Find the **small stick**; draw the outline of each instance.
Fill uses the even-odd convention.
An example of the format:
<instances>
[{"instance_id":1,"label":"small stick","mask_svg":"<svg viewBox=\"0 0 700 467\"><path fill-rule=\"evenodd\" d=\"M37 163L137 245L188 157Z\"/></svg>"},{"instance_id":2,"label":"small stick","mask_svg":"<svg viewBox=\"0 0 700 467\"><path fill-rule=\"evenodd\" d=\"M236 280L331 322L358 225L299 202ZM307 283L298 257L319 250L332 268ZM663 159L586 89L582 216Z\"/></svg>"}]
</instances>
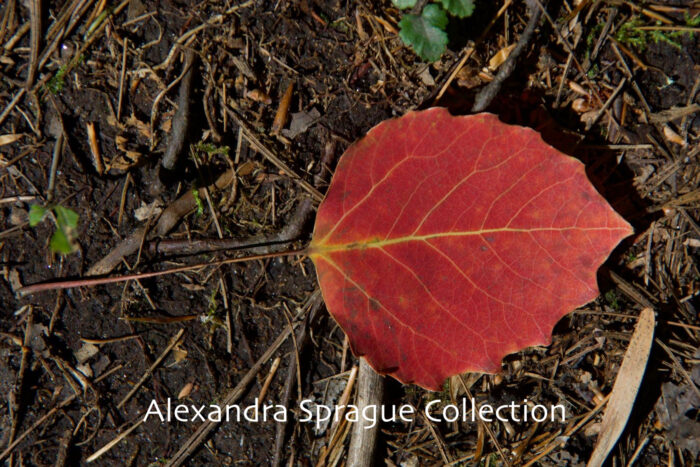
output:
<instances>
[{"instance_id":1,"label":"small stick","mask_svg":"<svg viewBox=\"0 0 700 467\"><path fill-rule=\"evenodd\" d=\"M193 254L223 250L235 250L246 249L251 254L265 254L274 252L276 246L287 244L300 236L307 221L313 212L313 207L310 199L305 199L297 208L290 221L279 233L272 235L258 235L242 240L230 238L216 238L188 240L166 240L150 242L147 247L149 252L153 254L157 253L169 255L176 254L182 255Z\"/></svg>"},{"instance_id":2,"label":"small stick","mask_svg":"<svg viewBox=\"0 0 700 467\"><path fill-rule=\"evenodd\" d=\"M123 50L121 68L120 76L119 91L117 107L117 122L121 121L121 116L123 97L124 93L126 70L126 63L128 47L128 39L124 37L123 44Z\"/></svg>"},{"instance_id":3,"label":"small stick","mask_svg":"<svg viewBox=\"0 0 700 467\"><path fill-rule=\"evenodd\" d=\"M174 117L171 132L170 131L171 138L161 163L162 167L168 170L172 170L176 167L179 156L184 146L190 121L190 98L191 94L194 63L196 56L192 50L188 49L185 53L184 73L180 85L178 99L177 103L178 107Z\"/></svg>"},{"instance_id":4,"label":"small stick","mask_svg":"<svg viewBox=\"0 0 700 467\"><path fill-rule=\"evenodd\" d=\"M214 87L211 80L208 80L203 97L203 107L212 138L215 143L220 143L222 138L217 128L215 117L213 115L213 110L210 105L210 100ZM216 76L216 66L210 71L210 76ZM225 95L224 97L224 103L225 101Z\"/></svg>"},{"instance_id":5,"label":"small stick","mask_svg":"<svg viewBox=\"0 0 700 467\"><path fill-rule=\"evenodd\" d=\"M73 436L73 431L70 427L64 431L63 435L60 440L59 450L57 455L57 459L53 467L62 467L66 465L68 454L68 450L70 446Z\"/></svg>"},{"instance_id":6,"label":"small stick","mask_svg":"<svg viewBox=\"0 0 700 467\"><path fill-rule=\"evenodd\" d=\"M308 303L312 303L304 324L297 333L296 338L300 355L309 341L309 329L323 303L318 288L312 295ZM298 380L301 369L296 366L300 363L296 354L289 354L290 361L280 404L288 406L291 400L295 385ZM281 422L276 425L275 450L271 466L278 467L282 464L283 451L285 446L285 437L287 429L287 422ZM301 399L302 389L298 387L299 399Z\"/></svg>"},{"instance_id":7,"label":"small stick","mask_svg":"<svg viewBox=\"0 0 700 467\"><path fill-rule=\"evenodd\" d=\"M292 342L294 350L295 357L297 362L296 367L297 385L299 392L299 399L301 399L302 384L301 380L300 359L300 352L295 333L292 333ZM284 314L291 329L293 324L292 322L291 313L286 305L283 301Z\"/></svg>"},{"instance_id":8,"label":"small stick","mask_svg":"<svg viewBox=\"0 0 700 467\"><path fill-rule=\"evenodd\" d=\"M179 330L175 337L171 341L170 343L157 359L153 363L125 397L121 400L117 406L120 410L128 400L134 395L150 376L156 368L166 357L169 353L178 343L184 332L184 328ZM95 459L100 456L96 456Z\"/></svg>"},{"instance_id":9,"label":"small stick","mask_svg":"<svg viewBox=\"0 0 700 467\"><path fill-rule=\"evenodd\" d=\"M31 351L30 346L30 340L33 324L33 311L30 305L26 321L24 339L21 349L22 356L19 370L16 382L10 395L11 407L13 409L12 420L8 443L12 443L20 421L22 411L21 400L22 393L25 385L25 376L27 368L29 365L29 359Z\"/></svg>"},{"instance_id":10,"label":"small stick","mask_svg":"<svg viewBox=\"0 0 700 467\"><path fill-rule=\"evenodd\" d=\"M343 431L345 420L344 418L345 410L357 377L358 370L358 366L353 366L349 373L348 381L340 398L336 410L337 411L334 417L334 421L329 431L327 448L323 450L315 465L319 467L332 464L326 459L331 459L331 455L337 446L343 438Z\"/></svg>"},{"instance_id":11,"label":"small stick","mask_svg":"<svg viewBox=\"0 0 700 467\"><path fill-rule=\"evenodd\" d=\"M121 226L123 219L124 212L127 199L128 188L132 178L130 172L127 172L124 183L120 199L119 210L117 222L117 226Z\"/></svg>"},{"instance_id":12,"label":"small stick","mask_svg":"<svg viewBox=\"0 0 700 467\"><path fill-rule=\"evenodd\" d=\"M11 112L12 110L28 90L25 88L21 88L18 92L5 108L1 114L0 112L0 126L7 117ZM11 164L6 164L9 165Z\"/></svg>"},{"instance_id":13,"label":"small stick","mask_svg":"<svg viewBox=\"0 0 700 467\"><path fill-rule=\"evenodd\" d=\"M376 422L371 428L370 421L364 417L360 417L358 421L353 425L351 438L346 465L368 467L372 464L380 423ZM356 404L360 413L364 413L364 408L370 406L379 407L383 399L385 387L385 379L374 371L364 358L360 358Z\"/></svg>"},{"instance_id":14,"label":"small stick","mask_svg":"<svg viewBox=\"0 0 700 467\"><path fill-rule=\"evenodd\" d=\"M479 417L477 417L479 423L484 429L487 433L491 439L497 450L503 462L507 466L512 466L496 437L494 433L487 423ZM469 388L465 379L464 375L459 375L458 381L460 382L465 392L469 398L469 400L475 400Z\"/></svg>"},{"instance_id":15,"label":"small stick","mask_svg":"<svg viewBox=\"0 0 700 467\"><path fill-rule=\"evenodd\" d=\"M266 395L270 385L279 367L281 362L281 358L277 357L273 362L270 369L268 374L264 382L260 392L258 396L258 401L264 401Z\"/></svg>"},{"instance_id":16,"label":"small stick","mask_svg":"<svg viewBox=\"0 0 700 467\"><path fill-rule=\"evenodd\" d=\"M533 37L542 15L542 10L528 1L529 19L526 28L517 43L515 47L500 68L495 78L476 95L474 103L471 109L473 113L481 112L488 107L500 90L503 83L512 73L515 69L516 61L528 45Z\"/></svg>"},{"instance_id":17,"label":"small stick","mask_svg":"<svg viewBox=\"0 0 700 467\"><path fill-rule=\"evenodd\" d=\"M110 251L107 255L92 266L88 271L88 275L101 275L109 273L118 265L122 262L123 258L138 251L141 246L142 241L147 230L145 227L139 227ZM166 234L177 224L180 219L194 208L196 203L192 191L188 191L170 205L161 214L155 227L155 234L161 236ZM228 170L217 179L213 184L208 187L211 189L222 189L228 186L232 181L236 173L232 170ZM200 187L199 194L203 197L203 192Z\"/></svg>"},{"instance_id":18,"label":"small stick","mask_svg":"<svg viewBox=\"0 0 700 467\"><path fill-rule=\"evenodd\" d=\"M83 342L93 344L100 344L98 345L120 342L127 340L134 339L140 337L138 334L133 334L117 337L99 339L85 338L79 339Z\"/></svg>"},{"instance_id":19,"label":"small stick","mask_svg":"<svg viewBox=\"0 0 700 467\"><path fill-rule=\"evenodd\" d=\"M600 118L609 108L612 103L622 90L627 83L627 77L623 77L619 84L607 100L603 106L597 113L594 118L587 123L585 130L588 131L595 125Z\"/></svg>"},{"instance_id":20,"label":"small stick","mask_svg":"<svg viewBox=\"0 0 700 467\"><path fill-rule=\"evenodd\" d=\"M50 168L48 185L46 198L49 203L53 200L54 195L55 181L55 176L57 171L58 165L63 148L64 144L64 133L60 132L56 140L53 151L51 164Z\"/></svg>"},{"instance_id":21,"label":"small stick","mask_svg":"<svg viewBox=\"0 0 700 467\"><path fill-rule=\"evenodd\" d=\"M41 0L32 0L29 2L31 30L30 31L30 59L25 86L26 89L31 89L35 79L38 63L39 50L41 39L43 35L41 30L42 24L41 18L42 14L42 5Z\"/></svg>"}]
</instances>

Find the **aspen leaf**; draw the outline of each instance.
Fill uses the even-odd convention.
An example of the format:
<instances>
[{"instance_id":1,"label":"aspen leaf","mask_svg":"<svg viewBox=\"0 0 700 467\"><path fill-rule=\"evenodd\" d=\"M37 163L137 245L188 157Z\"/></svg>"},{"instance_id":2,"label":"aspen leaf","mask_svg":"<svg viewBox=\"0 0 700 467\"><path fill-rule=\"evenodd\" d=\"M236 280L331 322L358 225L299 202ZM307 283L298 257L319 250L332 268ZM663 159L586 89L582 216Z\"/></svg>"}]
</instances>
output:
<instances>
[{"instance_id":1,"label":"aspen leaf","mask_svg":"<svg viewBox=\"0 0 700 467\"><path fill-rule=\"evenodd\" d=\"M563 315L599 296L595 272L621 240L632 233L632 227L613 210L587 179L583 164L544 143L539 134L532 129L504 124L492 113L453 117L443 108L432 108L380 123L349 148L341 158L324 201L319 208L309 252L316 267L322 293L329 311L345 332L355 355L362 355L377 372L436 391L448 376L469 371L494 373L500 370L502 357L526 347L549 344L553 327Z\"/></svg>"}]
</instances>

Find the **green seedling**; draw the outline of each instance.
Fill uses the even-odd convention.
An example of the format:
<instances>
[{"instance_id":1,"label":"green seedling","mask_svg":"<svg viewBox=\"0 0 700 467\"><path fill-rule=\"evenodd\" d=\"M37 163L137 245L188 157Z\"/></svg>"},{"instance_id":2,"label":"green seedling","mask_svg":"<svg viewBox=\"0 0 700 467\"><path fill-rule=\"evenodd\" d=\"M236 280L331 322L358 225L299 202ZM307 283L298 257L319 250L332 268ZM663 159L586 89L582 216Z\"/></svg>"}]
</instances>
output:
<instances>
[{"instance_id":1,"label":"green seedling","mask_svg":"<svg viewBox=\"0 0 700 467\"><path fill-rule=\"evenodd\" d=\"M205 153L211 156L216 155L220 155L229 156L230 147L224 145L222 146L217 146L211 143L200 142L195 145L194 149L199 152Z\"/></svg>"},{"instance_id":2,"label":"green seedling","mask_svg":"<svg viewBox=\"0 0 700 467\"><path fill-rule=\"evenodd\" d=\"M194 187L193 189L192 187L192 195L193 195L196 206L196 217L199 217L203 215L204 211L204 204L200 197L198 188Z\"/></svg>"},{"instance_id":3,"label":"green seedling","mask_svg":"<svg viewBox=\"0 0 700 467\"><path fill-rule=\"evenodd\" d=\"M619 302L617 293L613 290L610 290L606 292L604 296L605 300L613 310L618 311L621 309L620 303Z\"/></svg>"},{"instance_id":4,"label":"green seedling","mask_svg":"<svg viewBox=\"0 0 700 467\"><path fill-rule=\"evenodd\" d=\"M55 224L56 228L50 240L49 246L52 252L64 254L68 254L74 252L77 248L78 225L79 215L74 211L68 208L58 205L47 207L36 205L31 205L29 213L29 225L34 228L47 217L51 218Z\"/></svg>"},{"instance_id":5,"label":"green seedling","mask_svg":"<svg viewBox=\"0 0 700 467\"><path fill-rule=\"evenodd\" d=\"M448 41L446 27L449 21L448 14L455 17L462 18L470 16L474 9L474 0L440 0L439 1L425 5L419 14L405 13L399 23L400 30L399 35L403 42L412 48L423 60L436 62L445 51ZM400 9L407 9L415 7L417 0L392 0L393 4Z\"/></svg>"},{"instance_id":6,"label":"green seedling","mask_svg":"<svg viewBox=\"0 0 700 467\"><path fill-rule=\"evenodd\" d=\"M679 41L683 35L692 35L698 32L686 29L680 29L671 31L660 29L654 29L645 24L642 18L638 17L634 17L621 25L615 34L615 39L621 43L634 47L641 51L645 50L650 42L657 43L664 42L680 50L683 47ZM700 24L700 15L692 17L686 14L685 23L688 28L693 28ZM662 27L661 23L657 22L655 26Z\"/></svg>"},{"instance_id":7,"label":"green seedling","mask_svg":"<svg viewBox=\"0 0 700 467\"><path fill-rule=\"evenodd\" d=\"M47 82L46 86L50 93L56 95L63 91L65 84L65 75L69 66L67 64L60 67L52 78Z\"/></svg>"}]
</instances>

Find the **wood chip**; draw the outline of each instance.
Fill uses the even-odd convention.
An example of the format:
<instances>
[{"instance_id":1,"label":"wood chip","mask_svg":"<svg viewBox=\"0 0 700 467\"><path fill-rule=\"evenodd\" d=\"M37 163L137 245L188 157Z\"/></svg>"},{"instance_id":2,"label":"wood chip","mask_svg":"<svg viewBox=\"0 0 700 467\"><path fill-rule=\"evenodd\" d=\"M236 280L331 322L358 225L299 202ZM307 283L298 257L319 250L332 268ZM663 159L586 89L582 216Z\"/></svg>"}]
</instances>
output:
<instances>
[{"instance_id":1,"label":"wood chip","mask_svg":"<svg viewBox=\"0 0 700 467\"><path fill-rule=\"evenodd\" d=\"M85 125L87 126L88 140L92 158L94 166L96 170L99 175L104 175L105 167L102 158L97 139L95 125L93 122L89 122Z\"/></svg>"},{"instance_id":2,"label":"wood chip","mask_svg":"<svg viewBox=\"0 0 700 467\"><path fill-rule=\"evenodd\" d=\"M8 134L0 135L0 146L11 144L17 141L23 137L25 135L20 133L21 134Z\"/></svg>"},{"instance_id":3,"label":"wood chip","mask_svg":"<svg viewBox=\"0 0 700 467\"><path fill-rule=\"evenodd\" d=\"M293 94L294 82L292 81L288 86L279 104L271 129L271 133L274 135L279 134L280 132L287 122L289 110Z\"/></svg>"},{"instance_id":4,"label":"wood chip","mask_svg":"<svg viewBox=\"0 0 700 467\"><path fill-rule=\"evenodd\" d=\"M192 382L187 382L183 387L178 394L177 399L180 400L189 397L194 387L194 383Z\"/></svg>"}]
</instances>

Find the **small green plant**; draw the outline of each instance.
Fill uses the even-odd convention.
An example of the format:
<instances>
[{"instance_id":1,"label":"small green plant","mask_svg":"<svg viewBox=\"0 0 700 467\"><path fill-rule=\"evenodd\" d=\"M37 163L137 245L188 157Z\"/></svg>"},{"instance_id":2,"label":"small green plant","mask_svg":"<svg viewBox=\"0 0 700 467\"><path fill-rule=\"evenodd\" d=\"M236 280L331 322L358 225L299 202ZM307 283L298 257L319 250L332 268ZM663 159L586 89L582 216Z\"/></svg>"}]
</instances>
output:
<instances>
[{"instance_id":1,"label":"small green plant","mask_svg":"<svg viewBox=\"0 0 700 467\"><path fill-rule=\"evenodd\" d=\"M211 156L219 154L220 155L228 156L230 148L227 146L217 146L211 143L200 142L195 145L194 150L205 153Z\"/></svg>"},{"instance_id":2,"label":"small green plant","mask_svg":"<svg viewBox=\"0 0 700 467\"><path fill-rule=\"evenodd\" d=\"M634 17L621 25L615 34L615 39L623 44L634 47L641 51L645 49L650 42L656 43L665 42L678 49L683 48L679 41L682 36L696 34L693 30L682 29L671 31L649 28L640 17ZM689 28L695 28L700 22L700 15L692 17L686 14L685 19L686 26ZM657 22L656 27L662 27L661 23Z\"/></svg>"},{"instance_id":3,"label":"small green plant","mask_svg":"<svg viewBox=\"0 0 700 467\"><path fill-rule=\"evenodd\" d=\"M63 254L68 254L74 252L77 248L78 223L79 215L74 211L68 208L58 205L46 207L37 204L30 207L29 214L29 226L34 227L44 220L46 217L50 217L54 222L56 229L50 240L49 246L51 251Z\"/></svg>"},{"instance_id":4,"label":"small green plant","mask_svg":"<svg viewBox=\"0 0 700 467\"><path fill-rule=\"evenodd\" d=\"M428 61L437 61L446 49L448 38L445 30L448 23L448 15L463 18L470 16L474 9L474 0L439 0L424 6L419 14L405 13L399 23L399 36L406 45L411 46L422 59ZM392 0L393 4L400 9L414 8L418 0Z\"/></svg>"},{"instance_id":5,"label":"small green plant","mask_svg":"<svg viewBox=\"0 0 700 467\"><path fill-rule=\"evenodd\" d=\"M197 187L193 187L192 190L192 195L193 195L196 206L196 217L200 217L203 215L204 211L204 205L199 194L199 191Z\"/></svg>"},{"instance_id":6,"label":"small green plant","mask_svg":"<svg viewBox=\"0 0 700 467\"><path fill-rule=\"evenodd\" d=\"M65 84L65 75L69 66L63 64L57 71L53 77L47 82L46 86L50 93L55 95L63 91Z\"/></svg>"},{"instance_id":7,"label":"small green plant","mask_svg":"<svg viewBox=\"0 0 700 467\"><path fill-rule=\"evenodd\" d=\"M617 293L613 290L610 290L606 292L604 296L605 300L610 306L613 310L618 311L621 309L620 303L619 302Z\"/></svg>"},{"instance_id":8,"label":"small green plant","mask_svg":"<svg viewBox=\"0 0 700 467\"><path fill-rule=\"evenodd\" d=\"M85 59L85 55L81 55L69 62L62 65L45 85L47 90L52 94L56 95L63 91L65 84L65 77L69 70L76 66L81 65Z\"/></svg>"}]
</instances>

